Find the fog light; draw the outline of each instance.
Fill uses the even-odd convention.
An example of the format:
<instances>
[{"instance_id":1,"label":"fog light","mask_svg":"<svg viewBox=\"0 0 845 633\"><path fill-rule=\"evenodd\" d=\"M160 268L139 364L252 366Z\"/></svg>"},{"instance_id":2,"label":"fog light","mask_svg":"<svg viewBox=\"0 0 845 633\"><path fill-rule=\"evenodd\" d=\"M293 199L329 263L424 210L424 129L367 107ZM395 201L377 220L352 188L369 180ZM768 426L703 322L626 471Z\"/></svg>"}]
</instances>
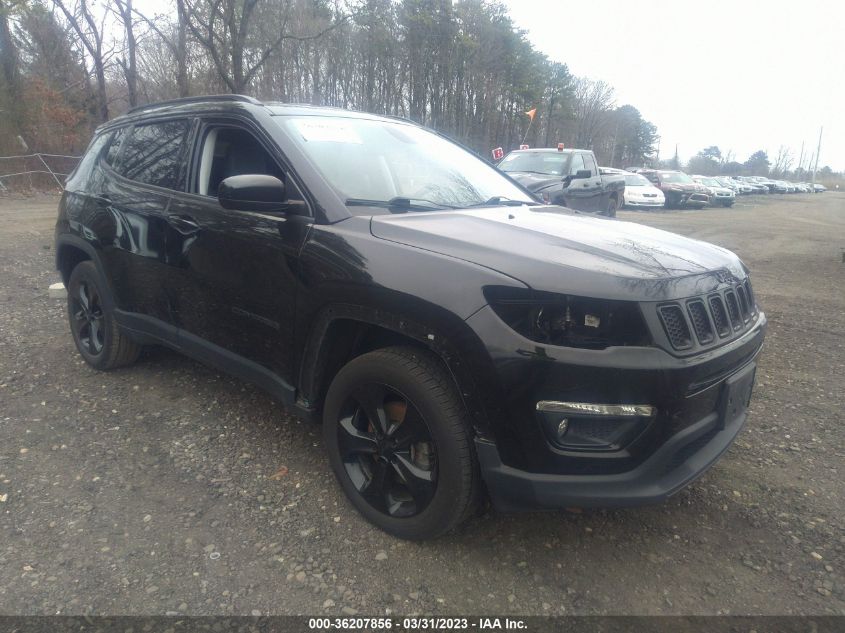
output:
<instances>
[{"instance_id":1,"label":"fog light","mask_svg":"<svg viewBox=\"0 0 845 633\"><path fill-rule=\"evenodd\" d=\"M557 434L559 439L563 438L567 431L569 427L569 420L564 417L559 423L557 430Z\"/></svg>"},{"instance_id":2,"label":"fog light","mask_svg":"<svg viewBox=\"0 0 845 633\"><path fill-rule=\"evenodd\" d=\"M591 415L609 417L653 417L656 413L656 407L651 405L635 404L608 405L602 404L550 401L543 400L536 403L536 411L562 413L572 415Z\"/></svg>"}]
</instances>

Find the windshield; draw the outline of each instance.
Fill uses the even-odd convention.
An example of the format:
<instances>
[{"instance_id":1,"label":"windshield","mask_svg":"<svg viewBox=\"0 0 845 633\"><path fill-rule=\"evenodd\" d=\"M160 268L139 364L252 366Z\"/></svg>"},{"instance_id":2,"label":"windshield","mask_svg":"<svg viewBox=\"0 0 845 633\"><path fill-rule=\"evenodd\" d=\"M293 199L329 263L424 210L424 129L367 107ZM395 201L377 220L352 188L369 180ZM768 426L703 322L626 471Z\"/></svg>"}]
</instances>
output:
<instances>
[{"instance_id":1,"label":"windshield","mask_svg":"<svg viewBox=\"0 0 845 633\"><path fill-rule=\"evenodd\" d=\"M346 201L351 213L365 201L384 202L400 199L423 202L428 207L463 207L481 204L495 197L534 204L530 197L491 166L471 153L435 134L408 123L328 116L285 117L283 124L323 176Z\"/></svg>"},{"instance_id":2,"label":"windshield","mask_svg":"<svg viewBox=\"0 0 845 633\"><path fill-rule=\"evenodd\" d=\"M625 186L650 186L651 184L647 179L642 176L637 174L631 175L625 175Z\"/></svg>"},{"instance_id":3,"label":"windshield","mask_svg":"<svg viewBox=\"0 0 845 633\"><path fill-rule=\"evenodd\" d=\"M498 165L499 169L506 172L528 172L556 176L562 176L568 158L568 154L561 153L541 152L521 152L508 154Z\"/></svg>"},{"instance_id":4,"label":"windshield","mask_svg":"<svg viewBox=\"0 0 845 633\"><path fill-rule=\"evenodd\" d=\"M671 183L675 183L688 184L694 182L688 175L680 172L661 172L660 177L663 182Z\"/></svg>"},{"instance_id":5,"label":"windshield","mask_svg":"<svg viewBox=\"0 0 845 633\"><path fill-rule=\"evenodd\" d=\"M707 186L716 187L720 187L721 185L716 179L712 178L699 178L698 182Z\"/></svg>"}]
</instances>

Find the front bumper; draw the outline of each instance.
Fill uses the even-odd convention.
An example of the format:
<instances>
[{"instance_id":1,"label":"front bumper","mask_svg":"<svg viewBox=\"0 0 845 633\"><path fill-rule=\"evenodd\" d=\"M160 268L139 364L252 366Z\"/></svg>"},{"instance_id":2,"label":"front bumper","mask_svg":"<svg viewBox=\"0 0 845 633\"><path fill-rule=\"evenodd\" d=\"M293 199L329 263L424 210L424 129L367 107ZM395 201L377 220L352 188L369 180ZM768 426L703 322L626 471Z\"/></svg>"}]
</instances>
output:
<instances>
[{"instance_id":1,"label":"front bumper","mask_svg":"<svg viewBox=\"0 0 845 633\"><path fill-rule=\"evenodd\" d=\"M476 449L484 479L495 507L502 512L536 508L591 507L617 507L643 505L662 502L698 478L724 454L745 424L747 397L735 411L730 408L726 400L737 395L731 393L731 379L719 385L721 392L717 409L677 433L637 467L629 471L615 474L567 475L530 473L503 464L494 443L476 439ZM731 377L743 379L749 384L748 397L756 366L752 361Z\"/></svg>"},{"instance_id":2,"label":"front bumper","mask_svg":"<svg viewBox=\"0 0 845 633\"><path fill-rule=\"evenodd\" d=\"M629 208L663 208L666 200L660 199L655 199L651 200L645 199L626 199L623 206Z\"/></svg>"},{"instance_id":3,"label":"front bumper","mask_svg":"<svg viewBox=\"0 0 845 633\"><path fill-rule=\"evenodd\" d=\"M764 338L767 322L762 311L744 334L713 349L695 350L682 357L656 347L621 347L596 350L561 348L533 344L515 334L486 307L467 321L490 348L496 379L485 397L493 404L487 414L492 426L477 437L476 447L483 477L494 505L501 510L579 506L624 506L659 502L678 491L704 472L726 450L744 424L745 410L727 413L724 404L730 385L747 372L752 372ZM597 420L595 427L585 416L548 414L537 410L540 401L650 405L656 408L653 416ZM569 419L563 440L552 436L564 416Z\"/></svg>"},{"instance_id":4,"label":"front bumper","mask_svg":"<svg viewBox=\"0 0 845 633\"><path fill-rule=\"evenodd\" d=\"M710 197L707 193L669 190L664 192L666 203L672 206L689 206L702 207L707 205L710 201Z\"/></svg>"}]
</instances>

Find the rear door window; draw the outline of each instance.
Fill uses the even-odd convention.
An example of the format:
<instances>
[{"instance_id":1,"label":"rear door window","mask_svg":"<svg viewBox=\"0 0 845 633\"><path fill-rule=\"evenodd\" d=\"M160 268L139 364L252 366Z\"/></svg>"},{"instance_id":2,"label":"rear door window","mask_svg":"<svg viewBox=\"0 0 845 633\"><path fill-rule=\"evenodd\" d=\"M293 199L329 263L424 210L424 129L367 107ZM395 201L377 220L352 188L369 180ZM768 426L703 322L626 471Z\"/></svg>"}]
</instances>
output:
<instances>
[{"instance_id":1,"label":"rear door window","mask_svg":"<svg viewBox=\"0 0 845 633\"><path fill-rule=\"evenodd\" d=\"M120 174L132 180L169 189L180 191L184 190L184 147L189 125L186 119L136 125L125 143L118 168Z\"/></svg>"}]
</instances>

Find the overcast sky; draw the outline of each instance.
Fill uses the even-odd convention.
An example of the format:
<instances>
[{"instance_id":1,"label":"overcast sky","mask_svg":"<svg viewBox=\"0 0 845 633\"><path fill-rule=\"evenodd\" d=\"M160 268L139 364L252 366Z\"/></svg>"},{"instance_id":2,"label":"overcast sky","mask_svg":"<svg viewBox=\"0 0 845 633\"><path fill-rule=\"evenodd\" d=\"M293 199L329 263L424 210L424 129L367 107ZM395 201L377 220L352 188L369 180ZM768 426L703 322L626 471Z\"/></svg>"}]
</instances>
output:
<instances>
[{"instance_id":1,"label":"overcast sky","mask_svg":"<svg viewBox=\"0 0 845 633\"><path fill-rule=\"evenodd\" d=\"M749 0L694 2L687 0L603 0L599 2L569 2L562 0L504 0L517 26L525 30L536 47L552 59L567 64L573 74L608 81L616 90L618 106L629 102L657 127L661 138L660 158L672 156L676 145L683 160L707 146L718 145L722 151L733 150L741 163L757 149L765 149L773 161L781 144L793 149L796 167L803 140L806 154L815 152L820 126L825 126L819 165L830 165L835 171L845 171L845 3L841 0L817 0L753 2Z\"/></svg>"}]
</instances>

